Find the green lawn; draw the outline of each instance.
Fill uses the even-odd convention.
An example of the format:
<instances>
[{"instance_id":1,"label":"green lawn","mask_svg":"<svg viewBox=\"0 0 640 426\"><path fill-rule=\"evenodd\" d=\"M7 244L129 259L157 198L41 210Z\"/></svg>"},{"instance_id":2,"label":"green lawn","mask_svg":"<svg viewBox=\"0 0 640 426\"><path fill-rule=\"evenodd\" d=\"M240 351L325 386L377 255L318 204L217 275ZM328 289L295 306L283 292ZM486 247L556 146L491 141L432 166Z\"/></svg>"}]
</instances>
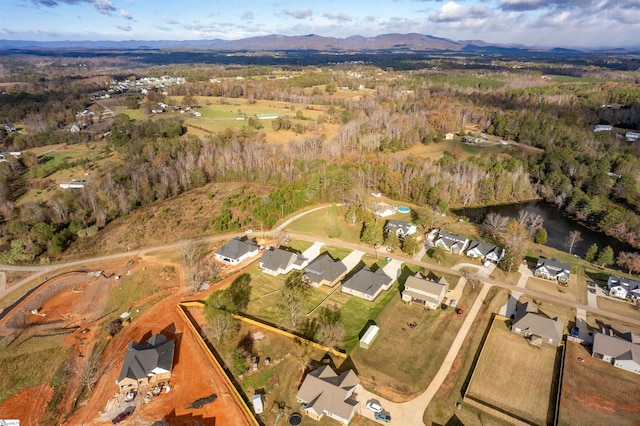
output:
<instances>
[{"instance_id":1,"label":"green lawn","mask_svg":"<svg viewBox=\"0 0 640 426\"><path fill-rule=\"evenodd\" d=\"M109 297L105 308L105 312L110 312L115 311L114 315L118 315L134 306L138 301L166 289L164 285L159 284L162 266L158 265L153 265L144 269L138 270L128 276L122 276L116 287L113 287L109 293Z\"/></svg>"},{"instance_id":2,"label":"green lawn","mask_svg":"<svg viewBox=\"0 0 640 426\"><path fill-rule=\"evenodd\" d=\"M368 389L376 389L383 397L398 401L408 400L420 394L429 384L439 369L460 327L464 320L464 316L457 316L453 309L443 311L439 309L428 311L418 305L409 305L402 302L399 293L394 289L394 296L376 319L376 323L381 329L376 339L368 350L357 347L351 353L352 358L360 373L361 381ZM466 308L470 307L479 292L479 287L474 290L470 286L466 286L459 305ZM414 322L418 325L413 330L408 324Z\"/></svg>"},{"instance_id":3,"label":"green lawn","mask_svg":"<svg viewBox=\"0 0 640 426\"><path fill-rule=\"evenodd\" d=\"M0 341L0 402L17 393L23 388L35 386L49 382L60 365L67 360L70 353L70 349L61 349L66 335L29 339L19 346L20 340L16 340L9 347L7 339ZM48 368L34 368L34 366L44 366Z\"/></svg>"},{"instance_id":4,"label":"green lawn","mask_svg":"<svg viewBox=\"0 0 640 426\"><path fill-rule=\"evenodd\" d=\"M539 348L530 345L525 338L510 331L507 322L496 318L475 369L467 393L476 399L537 424L547 424L550 408L554 405L550 397L558 379L553 375L558 348L544 344Z\"/></svg>"}]
</instances>

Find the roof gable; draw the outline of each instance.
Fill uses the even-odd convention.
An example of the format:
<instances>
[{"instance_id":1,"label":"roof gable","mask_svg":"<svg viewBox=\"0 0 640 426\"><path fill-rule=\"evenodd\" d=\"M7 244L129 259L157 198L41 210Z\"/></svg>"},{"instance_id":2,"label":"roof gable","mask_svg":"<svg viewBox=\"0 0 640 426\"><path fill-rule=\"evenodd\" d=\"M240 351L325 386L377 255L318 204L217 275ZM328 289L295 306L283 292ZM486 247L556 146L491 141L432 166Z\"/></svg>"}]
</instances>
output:
<instances>
[{"instance_id":1,"label":"roof gable","mask_svg":"<svg viewBox=\"0 0 640 426\"><path fill-rule=\"evenodd\" d=\"M170 340L165 336L157 333L145 342L130 342L127 349L118 382L126 378L138 380L159 372L170 372L172 369L175 344L174 340Z\"/></svg>"},{"instance_id":2,"label":"roof gable","mask_svg":"<svg viewBox=\"0 0 640 426\"><path fill-rule=\"evenodd\" d=\"M372 296L382 287L390 283L392 279L384 273L381 267L373 273L368 267L364 267L357 272L344 283L343 287Z\"/></svg>"},{"instance_id":3,"label":"roof gable","mask_svg":"<svg viewBox=\"0 0 640 426\"><path fill-rule=\"evenodd\" d=\"M359 385L359 380L353 370L349 370L339 375L336 374L329 365L325 365L307 374L297 394L297 399L306 403L307 409L311 409L318 414L325 412L335 414L344 419L350 419L358 403L350 399L353 389Z\"/></svg>"},{"instance_id":4,"label":"roof gable","mask_svg":"<svg viewBox=\"0 0 640 426\"><path fill-rule=\"evenodd\" d=\"M318 283L324 280L332 282L334 281L347 271L346 265L340 261L333 260L328 253L325 253L318 257L312 262L309 265L306 270L306 276L310 281Z\"/></svg>"},{"instance_id":5,"label":"roof gable","mask_svg":"<svg viewBox=\"0 0 640 426\"><path fill-rule=\"evenodd\" d=\"M557 342L562 341L563 330L564 326L559 319L551 319L537 313L537 308L532 304L527 302L516 309L512 327L519 329L544 338L552 339Z\"/></svg>"},{"instance_id":6,"label":"roof gable","mask_svg":"<svg viewBox=\"0 0 640 426\"><path fill-rule=\"evenodd\" d=\"M279 248L273 248L264 252L261 259L261 263L263 268L275 271L279 269L285 270L296 261L299 255Z\"/></svg>"},{"instance_id":7,"label":"roof gable","mask_svg":"<svg viewBox=\"0 0 640 426\"><path fill-rule=\"evenodd\" d=\"M252 242L248 241L244 241L239 238L234 238L226 244L218 249L214 254L231 259L238 259L246 254L257 250L258 246Z\"/></svg>"}]
</instances>

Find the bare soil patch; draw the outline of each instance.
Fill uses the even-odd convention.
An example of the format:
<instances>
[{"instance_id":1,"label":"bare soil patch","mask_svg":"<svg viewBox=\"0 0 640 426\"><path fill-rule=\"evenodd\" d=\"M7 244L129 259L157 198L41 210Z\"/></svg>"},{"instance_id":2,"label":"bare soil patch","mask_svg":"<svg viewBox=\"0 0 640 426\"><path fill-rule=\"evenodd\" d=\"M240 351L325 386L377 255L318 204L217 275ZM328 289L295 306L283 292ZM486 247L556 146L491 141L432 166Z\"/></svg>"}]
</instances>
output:
<instances>
[{"instance_id":1,"label":"bare soil patch","mask_svg":"<svg viewBox=\"0 0 640 426\"><path fill-rule=\"evenodd\" d=\"M607 424L626 425L637 425L640 418L640 407L637 398L640 393L640 383L638 375L615 367L609 363L592 357L584 347L574 342L567 342L559 419L559 425L603 425Z\"/></svg>"},{"instance_id":2,"label":"bare soil patch","mask_svg":"<svg viewBox=\"0 0 640 426\"><path fill-rule=\"evenodd\" d=\"M22 425L34 425L38 424L45 411L47 404L53 393L53 389L49 385L45 384L40 386L25 389L4 401L0 405L0 418L5 419L19 419Z\"/></svg>"}]
</instances>

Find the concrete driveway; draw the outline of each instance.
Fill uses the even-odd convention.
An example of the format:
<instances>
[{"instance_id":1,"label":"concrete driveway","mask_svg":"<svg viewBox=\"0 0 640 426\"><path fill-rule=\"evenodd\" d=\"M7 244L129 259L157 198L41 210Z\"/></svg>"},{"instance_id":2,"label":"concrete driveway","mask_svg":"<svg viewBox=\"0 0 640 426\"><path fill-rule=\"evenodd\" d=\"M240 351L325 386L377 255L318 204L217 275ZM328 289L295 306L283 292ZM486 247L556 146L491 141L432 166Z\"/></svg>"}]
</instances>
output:
<instances>
[{"instance_id":1,"label":"concrete driveway","mask_svg":"<svg viewBox=\"0 0 640 426\"><path fill-rule=\"evenodd\" d=\"M397 280L397 279L401 274L402 261L394 259L390 259L392 260L384 266L383 269L384 273L388 276L392 278L393 280Z\"/></svg>"},{"instance_id":2,"label":"concrete driveway","mask_svg":"<svg viewBox=\"0 0 640 426\"><path fill-rule=\"evenodd\" d=\"M478 296L466 315L466 317L451 346L439 370L433 379L428 385L424 392L414 399L403 403L397 403L389 401L362 388L359 389L354 398L360 402L359 413L367 418L374 419L374 413L370 410L366 408L366 402L371 399L375 399L381 403L383 410L389 413L391 417L390 425L411 426L424 426L423 417L424 410L429 404L444 381L449 373L461 347L475 318L483 303L491 285L484 284Z\"/></svg>"},{"instance_id":3,"label":"concrete driveway","mask_svg":"<svg viewBox=\"0 0 640 426\"><path fill-rule=\"evenodd\" d=\"M508 300L506 304L501 307L499 314L506 317L510 317L515 314L518 299L522 296L522 292L516 290L512 290ZM534 276L533 274L526 264L521 264L518 269L520 276L516 287L522 288L526 288L526 284L529 278Z\"/></svg>"},{"instance_id":4,"label":"concrete driveway","mask_svg":"<svg viewBox=\"0 0 640 426\"><path fill-rule=\"evenodd\" d=\"M323 242L314 242L311 247L310 247L302 253L302 256L309 260L309 262L313 261L315 258L319 256L321 249L324 244Z\"/></svg>"},{"instance_id":5,"label":"concrete driveway","mask_svg":"<svg viewBox=\"0 0 640 426\"><path fill-rule=\"evenodd\" d=\"M588 287L587 299L588 301L588 306L592 307L597 308L597 295L604 296L604 294L603 289L596 285L595 287ZM593 294L590 290L590 289L594 289L595 291Z\"/></svg>"},{"instance_id":6,"label":"concrete driveway","mask_svg":"<svg viewBox=\"0 0 640 426\"><path fill-rule=\"evenodd\" d=\"M579 329L579 338L585 343L593 343L593 336L589 336L589 330L587 324L587 314L585 309L577 308L576 311L576 325Z\"/></svg>"},{"instance_id":7,"label":"concrete driveway","mask_svg":"<svg viewBox=\"0 0 640 426\"><path fill-rule=\"evenodd\" d=\"M356 250L354 250L342 260L342 263L346 266L347 270L347 271L351 271L359 263L361 259L364 254L364 252Z\"/></svg>"}]
</instances>

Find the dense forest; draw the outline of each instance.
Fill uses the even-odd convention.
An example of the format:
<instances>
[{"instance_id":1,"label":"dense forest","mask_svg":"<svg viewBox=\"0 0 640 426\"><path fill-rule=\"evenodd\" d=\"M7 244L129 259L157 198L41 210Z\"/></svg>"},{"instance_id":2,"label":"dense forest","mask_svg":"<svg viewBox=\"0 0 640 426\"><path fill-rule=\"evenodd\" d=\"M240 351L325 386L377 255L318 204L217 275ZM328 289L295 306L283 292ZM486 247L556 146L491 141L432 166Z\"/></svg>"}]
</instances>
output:
<instances>
[{"instance_id":1,"label":"dense forest","mask_svg":"<svg viewBox=\"0 0 640 426\"><path fill-rule=\"evenodd\" d=\"M336 65L331 67L175 66L147 68L109 74L95 70L57 69L50 74L21 63L5 68L0 80L5 88L0 100L0 113L7 123L20 123L21 132L0 131L2 151L17 151L59 143L86 144L96 140L108 142L101 154L45 168L46 157L26 152L19 158L8 157L0 165L1 263L54 259L78 238L96 233L114 219L158 200L165 200L211 182L255 182L274 188L269 197L244 200L254 219L268 229L284 214L314 203L330 201L362 206L370 192L383 192L388 197L445 212L451 207L501 203L541 197L588 225L635 246L640 245L638 174L638 145L618 136L616 131L594 133L594 124L608 124L631 131L640 127L640 92L635 83L640 73L585 67L578 68L581 77L551 77L528 70L440 70L434 66L399 73L361 64ZM149 113L157 102L174 102L195 106L201 96L257 101L264 100L292 103L292 114L264 124L250 118L242 127L219 129L196 137L181 117L159 118ZM141 111L145 119L131 119L123 109L110 116L99 115L80 124L81 131L69 132L69 127L78 121L77 113L92 104L92 95L112 80L162 75L185 76L187 83L141 93L118 93L121 104ZM467 155L459 143L436 158L412 153L414 147L444 144L446 133L457 133L457 138L484 133L514 142L511 148L485 155ZM51 187L46 178L60 168L79 166L93 171L91 185L75 192ZM216 231L235 229L245 225L224 212L211 226ZM282 143L266 143L265 131L295 130L296 137ZM45 202L24 200L27 189L48 187L50 194ZM309 105L323 106L323 112L312 120L303 115ZM358 96L337 96L337 90L353 92ZM100 159L118 159L99 164ZM327 125L338 129L327 133Z\"/></svg>"}]
</instances>

